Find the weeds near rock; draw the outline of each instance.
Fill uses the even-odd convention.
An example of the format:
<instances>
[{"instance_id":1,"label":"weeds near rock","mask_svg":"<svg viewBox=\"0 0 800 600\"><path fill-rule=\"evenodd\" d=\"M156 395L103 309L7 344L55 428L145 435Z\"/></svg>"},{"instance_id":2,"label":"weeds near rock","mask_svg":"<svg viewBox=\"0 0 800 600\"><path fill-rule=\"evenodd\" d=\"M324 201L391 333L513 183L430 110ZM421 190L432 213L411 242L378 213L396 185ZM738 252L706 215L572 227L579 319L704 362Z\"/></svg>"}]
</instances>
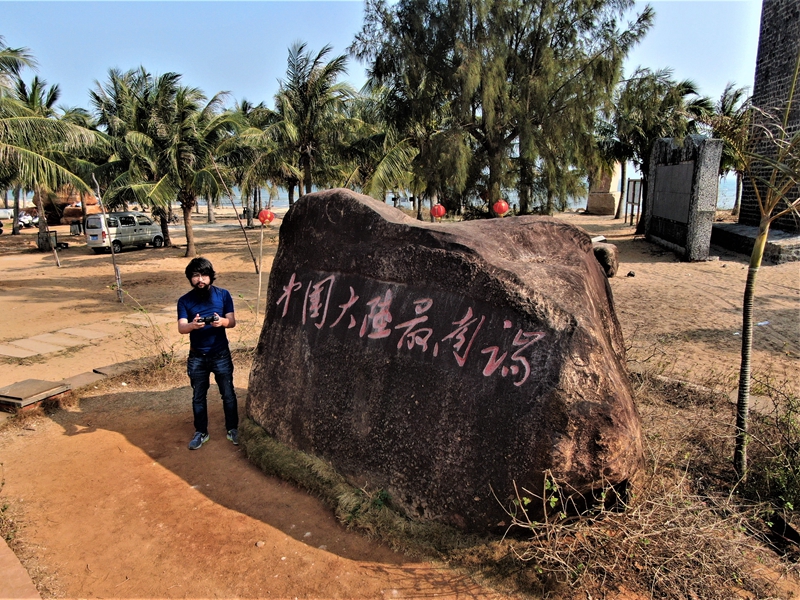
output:
<instances>
[{"instance_id":1,"label":"weeds near rock","mask_svg":"<svg viewBox=\"0 0 800 600\"><path fill-rule=\"evenodd\" d=\"M144 316L147 321L147 326L143 327L137 327L135 336L131 333L125 334L132 340L147 350L141 354L147 356L152 356L156 367L164 367L170 365L174 361L176 353L175 344L170 343L167 337L161 329L161 325L154 320L151 313L135 298L126 291L122 291L135 306L135 313Z\"/></svg>"},{"instance_id":2,"label":"weeds near rock","mask_svg":"<svg viewBox=\"0 0 800 600\"><path fill-rule=\"evenodd\" d=\"M777 382L768 377L754 377L754 389L768 398L768 404L759 406L751 413L751 436L750 457L751 469L745 491L752 496L770 501L776 509L793 511L800 508L800 397L797 392L791 389L788 380Z\"/></svg>"}]
</instances>

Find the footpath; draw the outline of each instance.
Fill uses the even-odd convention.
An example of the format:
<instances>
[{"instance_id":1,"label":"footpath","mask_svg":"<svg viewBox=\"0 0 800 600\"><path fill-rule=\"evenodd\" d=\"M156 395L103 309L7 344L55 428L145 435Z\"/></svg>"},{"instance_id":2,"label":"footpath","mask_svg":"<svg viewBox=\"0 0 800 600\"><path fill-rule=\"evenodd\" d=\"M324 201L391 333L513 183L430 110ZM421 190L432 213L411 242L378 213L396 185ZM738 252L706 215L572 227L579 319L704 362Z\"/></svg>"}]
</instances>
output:
<instances>
[{"instance_id":1,"label":"footpath","mask_svg":"<svg viewBox=\"0 0 800 600\"><path fill-rule=\"evenodd\" d=\"M158 328L161 335L166 335L169 329L175 329L174 307L170 306L155 314L134 313L124 316L120 321L109 319L88 325L62 328L53 332L10 341L0 344L0 356L32 360L22 371L15 370L18 374L27 372L32 377L0 387L0 410L0 426L14 414L8 410L24 410L42 401L94 383L104 378L118 376L136 368L142 363L143 357L134 358L111 364L105 364L107 347L119 344L120 336L134 328ZM28 573L4 539L0 544L0 600L11 599L34 599L40 596ZM66 361L58 355L66 350L86 353L99 363L93 368L91 362L85 365L89 370L73 375L63 376L74 371L73 361ZM132 356L131 349L123 355ZM35 378L44 375L47 380ZM102 346L105 351L97 351Z\"/></svg>"},{"instance_id":2,"label":"footpath","mask_svg":"<svg viewBox=\"0 0 800 600\"><path fill-rule=\"evenodd\" d=\"M29 368L14 369L14 372L35 375L0 387L0 409L15 410L24 409L59 394L88 385L106 377L118 375L139 365L139 359L135 358L112 364L98 364L87 371L61 378L63 369L57 364L60 360L48 360L48 355L54 356L70 348L74 353L85 349L93 356L105 356L105 354L93 351L110 342L118 344L119 336L129 326L140 328L160 328L159 336L169 335L162 326L175 323L174 306L164 307L161 313L131 313L119 320L109 319L78 327L67 327L51 332L10 341L0 344L0 356L21 359L34 359L40 366L29 365ZM10 412L0 412L0 424L10 416ZM48 377L45 381L34 376L40 371ZM67 372L74 373L74 368L70 365Z\"/></svg>"}]
</instances>

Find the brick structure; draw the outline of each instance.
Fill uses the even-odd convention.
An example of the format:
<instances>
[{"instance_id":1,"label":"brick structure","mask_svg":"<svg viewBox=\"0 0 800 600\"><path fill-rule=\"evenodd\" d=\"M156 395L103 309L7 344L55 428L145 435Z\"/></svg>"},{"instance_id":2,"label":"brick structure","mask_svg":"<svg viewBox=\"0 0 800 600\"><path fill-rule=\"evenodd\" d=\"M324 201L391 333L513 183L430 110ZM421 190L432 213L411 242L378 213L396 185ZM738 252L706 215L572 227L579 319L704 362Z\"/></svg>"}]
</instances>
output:
<instances>
[{"instance_id":1,"label":"brick structure","mask_svg":"<svg viewBox=\"0 0 800 600\"><path fill-rule=\"evenodd\" d=\"M763 0L759 42L752 104L766 111L773 111L777 108L782 116L786 104L800 46L800 0ZM739 223L745 225L759 226L760 216L756 195L750 180L746 177L743 189ZM790 214L776 221L772 227L791 232L800 232L800 218ZM800 129L800 99L796 94L788 125L789 135L793 134ZM793 199L800 196L800 186L797 186L788 196ZM759 148L759 152L765 152L766 145Z\"/></svg>"}]
</instances>

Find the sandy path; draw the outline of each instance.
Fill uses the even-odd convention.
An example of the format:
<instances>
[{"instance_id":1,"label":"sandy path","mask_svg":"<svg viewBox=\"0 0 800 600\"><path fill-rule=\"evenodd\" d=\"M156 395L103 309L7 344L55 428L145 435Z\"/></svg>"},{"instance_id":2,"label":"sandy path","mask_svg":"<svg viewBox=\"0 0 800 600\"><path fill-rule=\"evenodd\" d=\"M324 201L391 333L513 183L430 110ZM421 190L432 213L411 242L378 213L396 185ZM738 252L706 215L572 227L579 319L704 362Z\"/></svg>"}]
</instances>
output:
<instances>
[{"instance_id":1,"label":"sandy path","mask_svg":"<svg viewBox=\"0 0 800 600\"><path fill-rule=\"evenodd\" d=\"M197 453L185 449L193 428L186 410L187 387L181 389L146 393L109 390L83 402L79 412L61 412L13 434L0 435L5 482L1 497L14 506L24 525L19 534L23 563L36 574L45 595L88 598L383 598L438 595L445 598L492 597L491 593L450 570L409 560L360 536L343 530L321 502L276 479L266 477L224 438L220 405L212 400L210 441Z\"/></svg>"}]
</instances>

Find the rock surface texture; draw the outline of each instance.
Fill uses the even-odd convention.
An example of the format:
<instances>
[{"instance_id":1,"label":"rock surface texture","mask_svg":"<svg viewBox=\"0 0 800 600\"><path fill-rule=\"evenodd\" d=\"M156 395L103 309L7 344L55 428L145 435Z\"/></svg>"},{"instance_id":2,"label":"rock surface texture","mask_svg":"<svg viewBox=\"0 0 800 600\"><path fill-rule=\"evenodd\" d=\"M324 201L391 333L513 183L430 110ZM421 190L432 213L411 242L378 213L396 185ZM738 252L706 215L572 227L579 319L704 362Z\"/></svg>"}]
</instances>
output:
<instances>
[{"instance_id":1,"label":"rock surface texture","mask_svg":"<svg viewBox=\"0 0 800 600\"><path fill-rule=\"evenodd\" d=\"M624 360L623 342L608 283L585 232L551 218L525 217L442 224L422 223L387 205L343 189L304 195L284 217L268 290L268 309L252 367L246 413L280 442L328 460L355 485L386 489L393 503L412 517L437 520L471 530L488 530L506 522L516 486L522 495L542 494L546 472L568 488L584 493L632 478L642 459L639 416L633 402Z\"/></svg>"}]
</instances>

